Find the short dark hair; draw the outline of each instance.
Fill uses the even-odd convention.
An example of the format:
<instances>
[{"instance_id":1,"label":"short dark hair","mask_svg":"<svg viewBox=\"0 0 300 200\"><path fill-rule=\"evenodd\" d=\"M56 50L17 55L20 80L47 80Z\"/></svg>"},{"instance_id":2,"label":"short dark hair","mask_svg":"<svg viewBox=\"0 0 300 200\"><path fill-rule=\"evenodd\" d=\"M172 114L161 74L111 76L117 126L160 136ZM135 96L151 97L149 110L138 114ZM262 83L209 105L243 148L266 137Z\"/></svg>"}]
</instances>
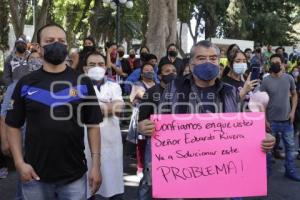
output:
<instances>
[{"instance_id":1,"label":"short dark hair","mask_svg":"<svg viewBox=\"0 0 300 200\"><path fill-rule=\"evenodd\" d=\"M281 62L284 63L284 59L283 56L282 56L279 54L273 54L272 56L271 54L270 60L270 62L272 58L280 58Z\"/></svg>"},{"instance_id":2,"label":"short dark hair","mask_svg":"<svg viewBox=\"0 0 300 200\"><path fill-rule=\"evenodd\" d=\"M66 32L62 26L56 23L49 23L51 24L47 24L41 27L37 32L37 43L39 43L40 45L41 39L41 34L44 29L50 27L57 27L64 31L64 32L67 36Z\"/></svg>"},{"instance_id":3,"label":"short dark hair","mask_svg":"<svg viewBox=\"0 0 300 200\"><path fill-rule=\"evenodd\" d=\"M158 60L156 55L152 54L147 54L146 58L145 59L146 62L148 62L153 59L154 59Z\"/></svg>"},{"instance_id":4,"label":"short dark hair","mask_svg":"<svg viewBox=\"0 0 300 200\"><path fill-rule=\"evenodd\" d=\"M171 46L173 46L177 48L176 44L174 43L172 43L168 45L167 48L167 52L168 50Z\"/></svg>"},{"instance_id":5,"label":"short dark hair","mask_svg":"<svg viewBox=\"0 0 300 200\"><path fill-rule=\"evenodd\" d=\"M106 42L105 47L106 52L107 50L107 49L114 45L118 46L117 45L117 43L113 42Z\"/></svg>"},{"instance_id":6,"label":"short dark hair","mask_svg":"<svg viewBox=\"0 0 300 200\"><path fill-rule=\"evenodd\" d=\"M275 49L276 54L278 51L279 50L281 49L284 50L282 46L280 46Z\"/></svg>"},{"instance_id":7,"label":"short dark hair","mask_svg":"<svg viewBox=\"0 0 300 200\"><path fill-rule=\"evenodd\" d=\"M261 53L261 48L259 47L255 49L255 53Z\"/></svg>"},{"instance_id":8,"label":"short dark hair","mask_svg":"<svg viewBox=\"0 0 300 200\"><path fill-rule=\"evenodd\" d=\"M89 53L88 53L85 58L85 66L87 66L87 61L90 56L94 55L98 56L97 55L102 57L104 60L106 65L106 57L98 51L93 51Z\"/></svg>"},{"instance_id":9,"label":"short dark hair","mask_svg":"<svg viewBox=\"0 0 300 200\"><path fill-rule=\"evenodd\" d=\"M158 67L158 69L157 74L160 75L162 73L163 67L167 65L171 65L174 66L175 69L177 70L175 66L174 65L174 64L169 61L168 61L161 63Z\"/></svg>"},{"instance_id":10,"label":"short dark hair","mask_svg":"<svg viewBox=\"0 0 300 200\"><path fill-rule=\"evenodd\" d=\"M218 58L220 55L220 51L219 47L218 47L214 44L207 40L203 40L195 44L192 48L190 52L190 59L193 59L195 55L195 48L201 47L208 48L215 48Z\"/></svg>"},{"instance_id":11,"label":"short dark hair","mask_svg":"<svg viewBox=\"0 0 300 200\"><path fill-rule=\"evenodd\" d=\"M251 51L252 54L252 49L251 48L247 48L243 51L246 53L247 51Z\"/></svg>"},{"instance_id":12,"label":"short dark hair","mask_svg":"<svg viewBox=\"0 0 300 200\"><path fill-rule=\"evenodd\" d=\"M147 66L149 65L152 66L152 67L154 71L154 67L151 63L148 62L144 63L141 67L141 75L143 73L143 69Z\"/></svg>"}]
</instances>

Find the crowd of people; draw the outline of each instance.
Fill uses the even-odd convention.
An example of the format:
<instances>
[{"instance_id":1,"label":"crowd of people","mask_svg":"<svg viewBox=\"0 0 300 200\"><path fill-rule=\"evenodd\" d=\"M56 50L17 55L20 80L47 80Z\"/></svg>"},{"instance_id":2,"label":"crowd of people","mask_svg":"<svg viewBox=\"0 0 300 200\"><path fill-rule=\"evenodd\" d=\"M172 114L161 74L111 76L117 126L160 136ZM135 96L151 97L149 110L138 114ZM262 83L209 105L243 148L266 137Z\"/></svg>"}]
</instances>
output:
<instances>
[{"instance_id":1,"label":"crowd of people","mask_svg":"<svg viewBox=\"0 0 300 200\"><path fill-rule=\"evenodd\" d=\"M128 130L127 141L135 145L136 149L132 154L136 156L137 174L141 178L137 196L139 200L152 200L151 161L151 138L154 133L155 123L149 119L152 114L220 113L227 112L250 112L248 104L252 97L260 93L262 103L266 109L260 110L266 112L266 136L261 145L262 150L268 154L268 174L271 175L271 163L273 158L285 159L285 177L295 181L300 181L300 176L295 167L295 141L300 129L300 109L298 97L300 90L300 54L296 47L290 55L285 54L283 47L278 47L274 53L270 44L264 52L261 47L243 50L236 44L232 44L226 49L220 49L209 41L201 41L194 45L189 54L181 59L175 44L168 45L165 56L160 59L144 45L140 48L137 56L136 49L130 49L127 57L124 46L108 42L103 49L99 48L91 36L84 39L82 51L75 47L68 50L65 30L57 24L50 24L41 28L37 34L37 43L28 43L21 37L15 43L14 49L5 61L3 81L7 88L2 100L1 109L1 143L0 176L4 179L7 175L7 156L12 157L19 176L16 199L58 199L69 200L97 199L97 195L113 200L124 200L123 163L123 148L120 121L124 115L124 107L129 102L131 106L131 115ZM300 160L300 145L297 157ZM241 199L233 196L232 200ZM285 154L281 153L284 147Z\"/></svg>"}]
</instances>

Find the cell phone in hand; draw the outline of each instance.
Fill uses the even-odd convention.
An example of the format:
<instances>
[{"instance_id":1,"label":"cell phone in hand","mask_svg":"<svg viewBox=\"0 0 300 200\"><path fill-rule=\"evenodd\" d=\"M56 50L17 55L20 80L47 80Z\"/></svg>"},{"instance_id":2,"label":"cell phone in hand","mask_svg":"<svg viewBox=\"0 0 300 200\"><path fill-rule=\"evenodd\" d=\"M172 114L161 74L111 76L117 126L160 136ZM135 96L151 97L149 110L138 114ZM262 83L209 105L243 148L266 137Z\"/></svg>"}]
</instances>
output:
<instances>
[{"instance_id":1,"label":"cell phone in hand","mask_svg":"<svg viewBox=\"0 0 300 200\"><path fill-rule=\"evenodd\" d=\"M251 67L251 76L250 80L253 81L251 80L255 80L259 79L260 73L260 66L258 65L254 65L252 66Z\"/></svg>"}]
</instances>

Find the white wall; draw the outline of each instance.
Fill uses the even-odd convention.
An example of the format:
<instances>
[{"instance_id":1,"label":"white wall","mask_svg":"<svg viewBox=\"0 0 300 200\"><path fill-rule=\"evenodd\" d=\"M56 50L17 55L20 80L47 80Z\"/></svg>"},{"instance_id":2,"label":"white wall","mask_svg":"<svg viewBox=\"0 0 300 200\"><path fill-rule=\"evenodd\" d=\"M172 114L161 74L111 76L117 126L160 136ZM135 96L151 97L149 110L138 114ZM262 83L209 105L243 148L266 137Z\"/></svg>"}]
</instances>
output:
<instances>
[{"instance_id":1,"label":"white wall","mask_svg":"<svg viewBox=\"0 0 300 200\"><path fill-rule=\"evenodd\" d=\"M237 44L243 52L246 48L251 48L253 51L254 47L254 41L243 40L233 39L223 39L215 38L211 38L211 42L214 44L219 45L226 45Z\"/></svg>"}]
</instances>

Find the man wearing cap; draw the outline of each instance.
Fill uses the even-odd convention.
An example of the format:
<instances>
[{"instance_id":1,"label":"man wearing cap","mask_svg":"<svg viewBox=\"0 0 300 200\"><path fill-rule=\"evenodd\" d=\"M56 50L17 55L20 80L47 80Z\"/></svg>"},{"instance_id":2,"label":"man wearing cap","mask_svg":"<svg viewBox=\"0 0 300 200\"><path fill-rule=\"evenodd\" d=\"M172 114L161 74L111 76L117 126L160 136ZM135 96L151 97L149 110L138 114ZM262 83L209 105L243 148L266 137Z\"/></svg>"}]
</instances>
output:
<instances>
[{"instance_id":1,"label":"man wearing cap","mask_svg":"<svg viewBox=\"0 0 300 200\"><path fill-rule=\"evenodd\" d=\"M18 80L29 73L29 67L27 63L27 45L25 41L21 38L20 38L15 42L15 46L13 52L9 55L5 61L3 76L3 81L7 88L3 98L3 101L1 105L1 110L0 114L1 120L0 119L1 126L1 134L0 132L1 142L0 141L2 153L3 151L5 155L10 155L6 132L6 127L5 123L4 123L7 111L11 105L10 104L12 94L14 90L16 84Z\"/></svg>"},{"instance_id":2,"label":"man wearing cap","mask_svg":"<svg viewBox=\"0 0 300 200\"><path fill-rule=\"evenodd\" d=\"M18 80L25 75L29 73L29 69L28 68L26 59L27 53L27 44L23 39L19 38L15 43L14 51L13 51L11 55L7 57L7 58L4 65L3 80L6 86L10 85L13 81Z\"/></svg>"}]
</instances>

